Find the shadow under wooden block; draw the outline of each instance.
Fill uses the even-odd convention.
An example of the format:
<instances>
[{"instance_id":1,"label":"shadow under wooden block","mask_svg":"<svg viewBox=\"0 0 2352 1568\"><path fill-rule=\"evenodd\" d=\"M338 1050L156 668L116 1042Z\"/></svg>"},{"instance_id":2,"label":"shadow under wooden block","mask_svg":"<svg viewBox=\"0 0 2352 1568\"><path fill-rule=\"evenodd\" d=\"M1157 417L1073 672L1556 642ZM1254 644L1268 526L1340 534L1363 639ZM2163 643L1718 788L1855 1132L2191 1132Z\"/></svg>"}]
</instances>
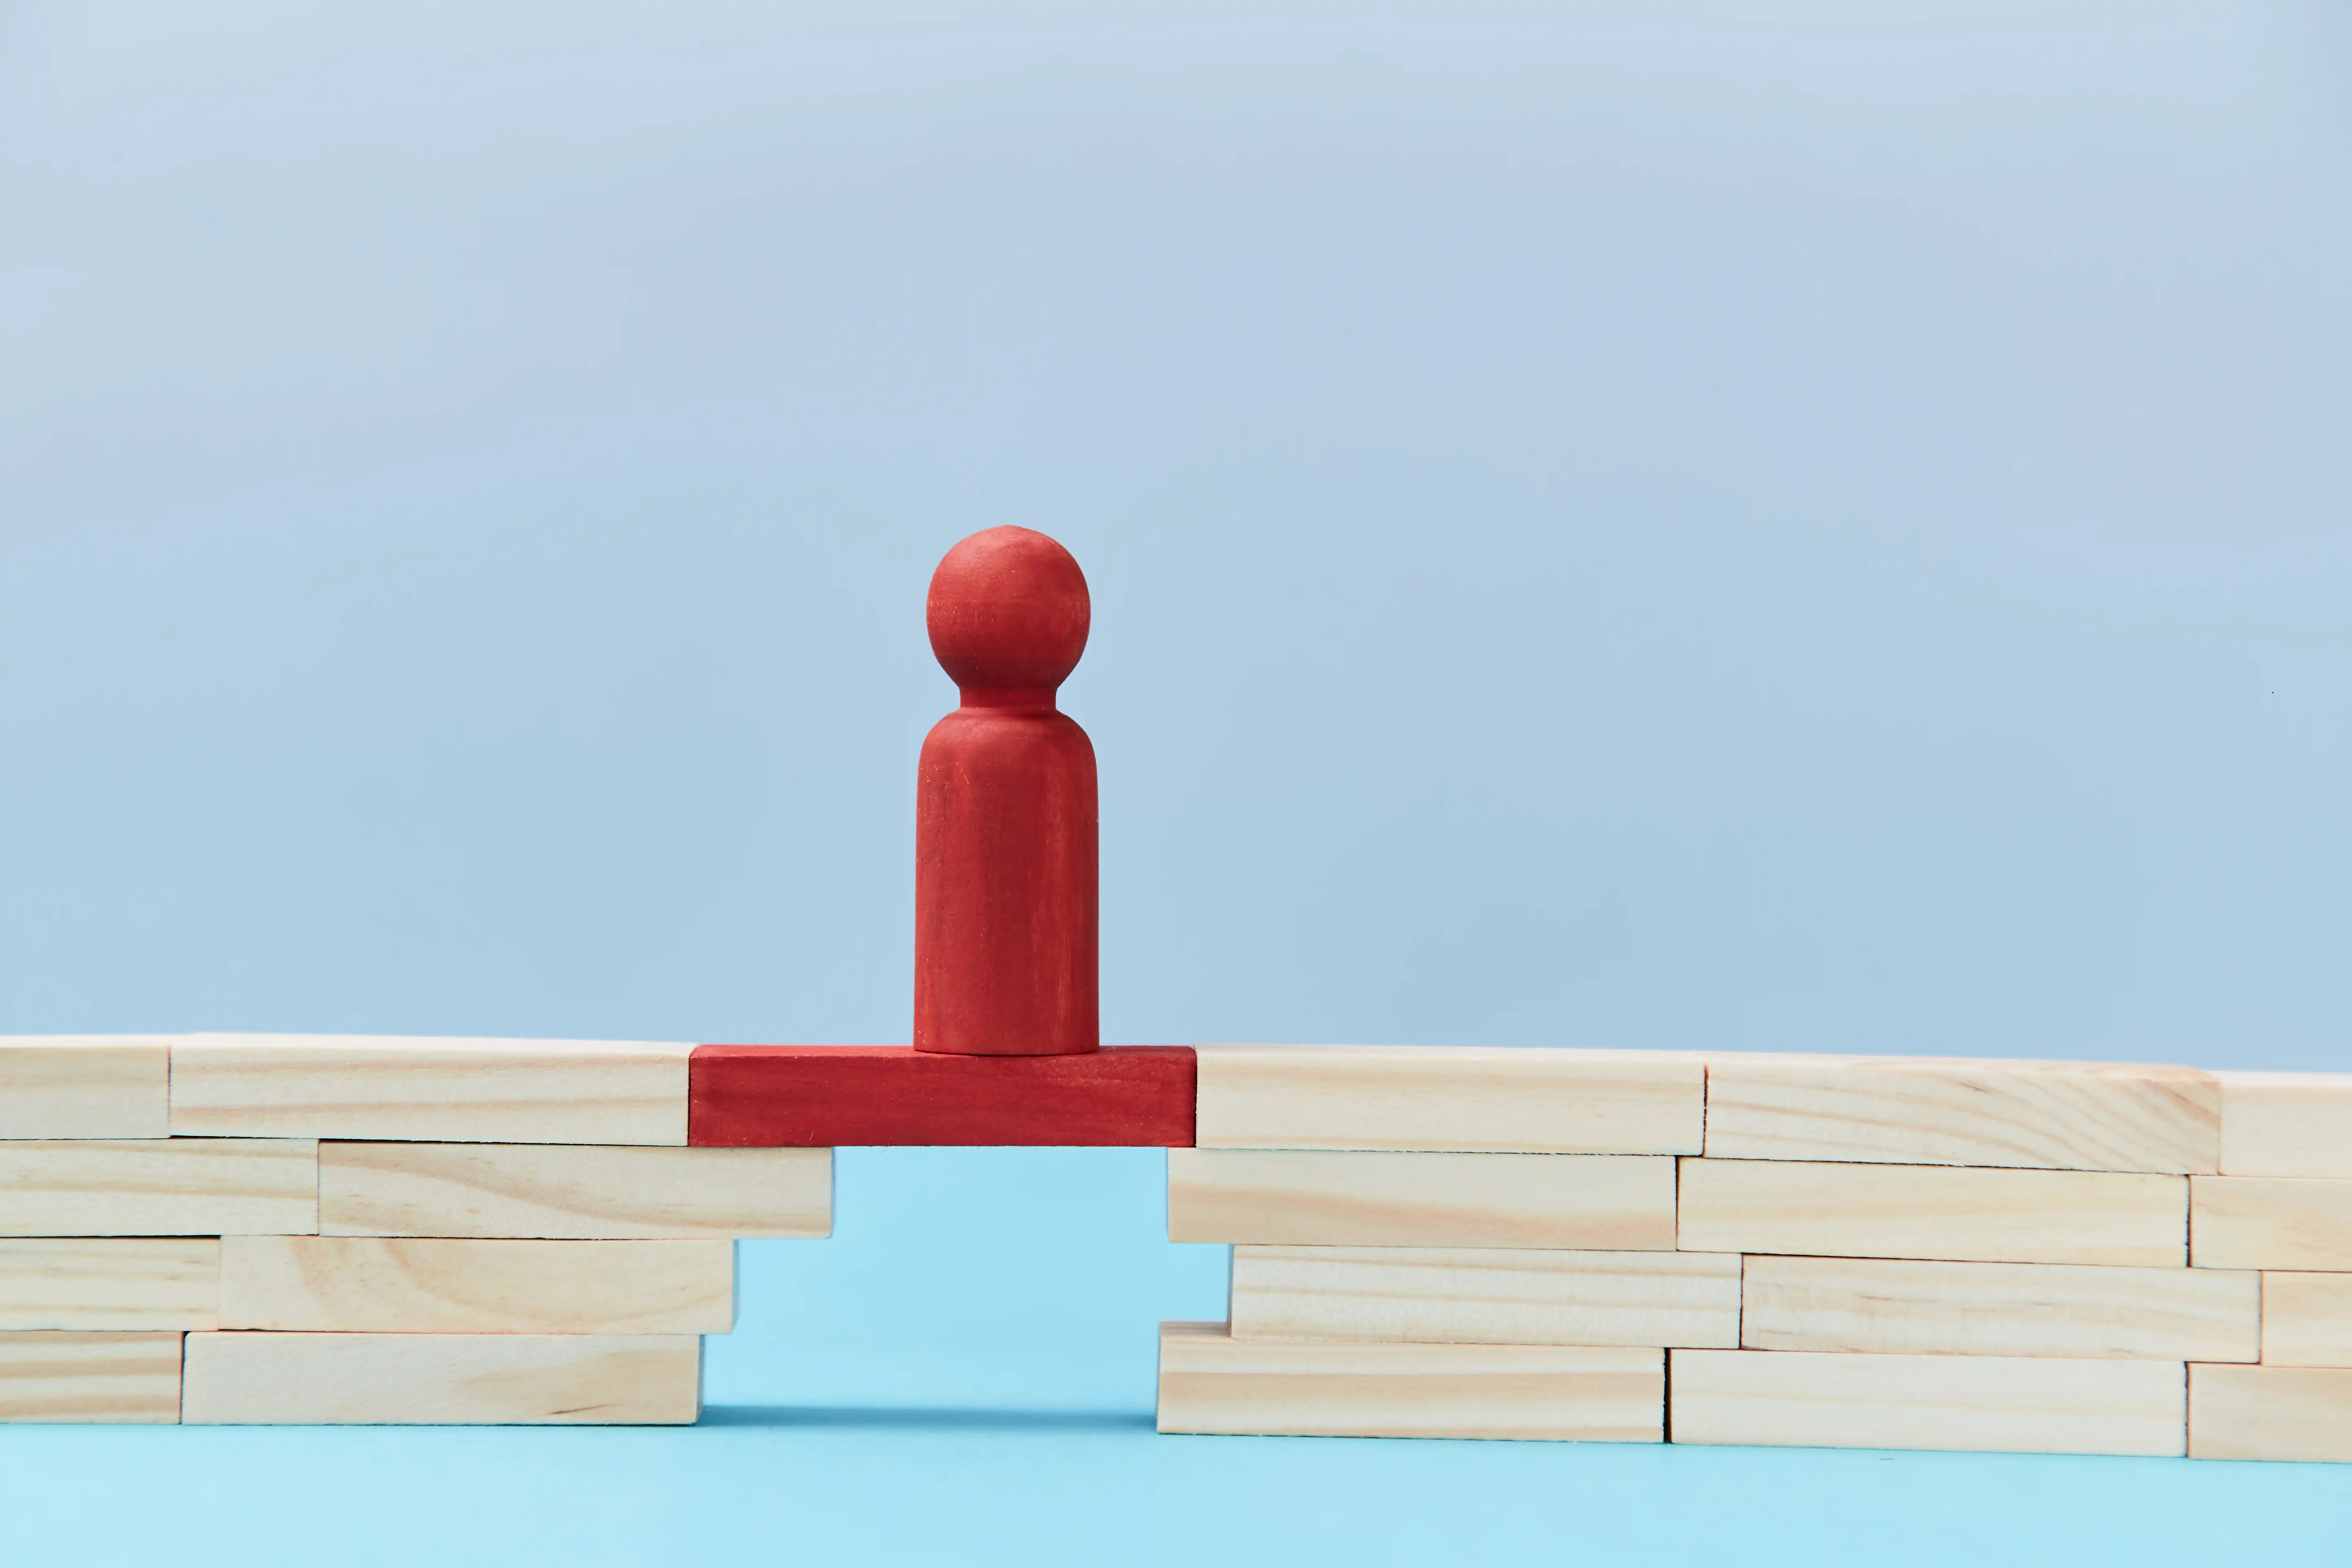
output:
<instances>
[{"instance_id":1,"label":"shadow under wooden block","mask_svg":"<svg viewBox=\"0 0 2352 1568\"><path fill-rule=\"evenodd\" d=\"M1925 1355L1824 1354L1760 1351L1675 1350L1670 1352L1671 1431L1676 1444L2179 1456L2185 1452L2187 1411L2185 1367L2178 1362Z\"/></svg>"},{"instance_id":2,"label":"shadow under wooden block","mask_svg":"<svg viewBox=\"0 0 2352 1568\"><path fill-rule=\"evenodd\" d=\"M1958 1058L1851 1058L1729 1053L1708 1058L1706 1152L1709 1157L1934 1164L2162 1173L2211 1173L2220 1167L2221 1089L2213 1075L2184 1067Z\"/></svg>"},{"instance_id":3,"label":"shadow under wooden block","mask_svg":"<svg viewBox=\"0 0 2352 1568\"><path fill-rule=\"evenodd\" d=\"M2195 1364L2189 1368L2189 1457L2210 1459L2352 1461L2352 1369Z\"/></svg>"},{"instance_id":4,"label":"shadow under wooden block","mask_svg":"<svg viewBox=\"0 0 2352 1568\"><path fill-rule=\"evenodd\" d=\"M2352 1271L2352 1180L2256 1177L2200 1176L2191 1182L2191 1226L2193 1258L2198 1267L2299 1271Z\"/></svg>"},{"instance_id":5,"label":"shadow under wooden block","mask_svg":"<svg viewBox=\"0 0 2352 1568\"><path fill-rule=\"evenodd\" d=\"M511 1238L821 1238L831 1234L833 1159L830 1148L728 1148L329 1142L320 1144L320 1232L327 1235Z\"/></svg>"},{"instance_id":6,"label":"shadow under wooden block","mask_svg":"<svg viewBox=\"0 0 2352 1568\"><path fill-rule=\"evenodd\" d=\"M168 1130L169 1036L58 1036L0 1037L0 1139L143 1139L166 1137Z\"/></svg>"},{"instance_id":7,"label":"shadow under wooden block","mask_svg":"<svg viewBox=\"0 0 2352 1568\"><path fill-rule=\"evenodd\" d=\"M231 1237L221 1241L220 1325L223 1329L400 1333L688 1334L729 1332L735 1316L733 1242L713 1240L583 1240Z\"/></svg>"},{"instance_id":8,"label":"shadow under wooden block","mask_svg":"<svg viewBox=\"0 0 2352 1568\"><path fill-rule=\"evenodd\" d=\"M2229 1175L2352 1178L2352 1074L2224 1072L2217 1074L2222 1091L2221 1173Z\"/></svg>"},{"instance_id":9,"label":"shadow under wooden block","mask_svg":"<svg viewBox=\"0 0 2352 1568\"><path fill-rule=\"evenodd\" d=\"M1264 1343L1234 1341L1220 1323L1172 1322L1161 1324L1158 1426L1162 1433L1413 1437L1474 1437L1655 1443L1663 1438L1664 1352L1658 1349L1484 1345Z\"/></svg>"},{"instance_id":10,"label":"shadow under wooden block","mask_svg":"<svg viewBox=\"0 0 2352 1568\"><path fill-rule=\"evenodd\" d=\"M687 1142L688 1043L300 1036L202 1035L183 1037L172 1047L171 1129L175 1135L291 1137L519 1143L682 1145Z\"/></svg>"},{"instance_id":11,"label":"shadow under wooden block","mask_svg":"<svg viewBox=\"0 0 2352 1568\"><path fill-rule=\"evenodd\" d=\"M1409 1150L1451 1152L1657 1154L1699 1152L1704 1138L1705 1067L1697 1054L1545 1048L1206 1045L1201 1047L1198 1143L1203 1148Z\"/></svg>"},{"instance_id":12,"label":"shadow under wooden block","mask_svg":"<svg viewBox=\"0 0 2352 1568\"><path fill-rule=\"evenodd\" d=\"M972 1057L916 1051L907 1047L709 1045L697 1048L692 1058L692 1143L701 1146L1187 1146L1193 1142L1194 1052L1187 1047L1112 1047L1071 1056Z\"/></svg>"},{"instance_id":13,"label":"shadow under wooden block","mask_svg":"<svg viewBox=\"0 0 2352 1568\"><path fill-rule=\"evenodd\" d=\"M1741 1345L1748 1350L2183 1361L2253 1362L2261 1354L2263 1328L2263 1279L2250 1271L2056 1265L1750 1256L1744 1260Z\"/></svg>"},{"instance_id":14,"label":"shadow under wooden block","mask_svg":"<svg viewBox=\"0 0 2352 1568\"><path fill-rule=\"evenodd\" d=\"M0 1333L0 1423L37 1422L172 1424L180 1418L182 1335L175 1332L108 1332L38 1331Z\"/></svg>"},{"instance_id":15,"label":"shadow under wooden block","mask_svg":"<svg viewBox=\"0 0 2352 1568\"><path fill-rule=\"evenodd\" d=\"M1682 1160L1678 1198L1680 1245L1696 1251L1998 1262L2063 1263L2176 1268L2187 1263L2188 1178L2171 1175L1717 1159Z\"/></svg>"},{"instance_id":16,"label":"shadow under wooden block","mask_svg":"<svg viewBox=\"0 0 2352 1568\"><path fill-rule=\"evenodd\" d=\"M2267 1365L2352 1368L2352 1273L2270 1272L2263 1275L2263 1327L2262 1361Z\"/></svg>"},{"instance_id":17,"label":"shadow under wooden block","mask_svg":"<svg viewBox=\"0 0 2352 1568\"><path fill-rule=\"evenodd\" d=\"M1740 1259L1736 1256L1689 1253L1450 1248L1239 1247L1234 1251L1230 1308L1232 1336L1243 1340L1654 1347L1674 1345L1737 1346L1739 1333Z\"/></svg>"},{"instance_id":18,"label":"shadow under wooden block","mask_svg":"<svg viewBox=\"0 0 2352 1568\"><path fill-rule=\"evenodd\" d=\"M317 1148L311 1140L177 1138L132 1141L77 1140L0 1142L0 1236L74 1237L246 1234L308 1234L317 1232Z\"/></svg>"},{"instance_id":19,"label":"shadow under wooden block","mask_svg":"<svg viewBox=\"0 0 2352 1568\"><path fill-rule=\"evenodd\" d=\"M1426 1246L1671 1250L1675 1247L1675 1163L1671 1156L1643 1156L1192 1149L1169 1154L1169 1230L1171 1241L1312 1245Z\"/></svg>"},{"instance_id":20,"label":"shadow under wooden block","mask_svg":"<svg viewBox=\"0 0 2352 1568\"><path fill-rule=\"evenodd\" d=\"M218 1332L188 1335L183 1420L188 1424L686 1425L698 1419L700 1406L700 1340L694 1336Z\"/></svg>"},{"instance_id":21,"label":"shadow under wooden block","mask_svg":"<svg viewBox=\"0 0 2352 1568\"><path fill-rule=\"evenodd\" d=\"M0 1238L0 1330L180 1331L216 1327L219 1293L219 1240L212 1237Z\"/></svg>"}]
</instances>

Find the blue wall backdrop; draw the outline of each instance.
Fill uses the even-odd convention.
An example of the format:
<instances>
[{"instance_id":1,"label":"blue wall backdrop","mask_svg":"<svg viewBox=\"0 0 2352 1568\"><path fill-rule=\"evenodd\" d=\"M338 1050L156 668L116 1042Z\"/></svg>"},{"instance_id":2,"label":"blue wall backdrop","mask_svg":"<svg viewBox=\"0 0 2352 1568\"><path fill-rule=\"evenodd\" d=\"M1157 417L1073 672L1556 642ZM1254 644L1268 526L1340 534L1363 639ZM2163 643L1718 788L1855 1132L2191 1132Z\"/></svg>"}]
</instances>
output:
<instances>
[{"instance_id":1,"label":"blue wall backdrop","mask_svg":"<svg viewBox=\"0 0 2352 1568\"><path fill-rule=\"evenodd\" d=\"M1093 581L1097 632L1066 698L1102 759L1106 1037L1886 1050L2352 1068L2352 18L2334 4L1183 4L40 5L0 5L0 1032L226 1028L867 1041L908 1034L914 750L952 698L920 631L927 573L961 534L1016 521L1064 539ZM0 1432L0 1533L85 1559L529 1555L640 1562L684 1550L940 1560L1711 1560L2332 1563L2352 1556L2352 1479L2308 1467L1150 1438L1150 1323L1221 1312L1223 1254L1161 1241L1159 1161L1138 1152L845 1152L835 1242L747 1247L743 1330L711 1353L715 1426L689 1434Z\"/></svg>"}]
</instances>

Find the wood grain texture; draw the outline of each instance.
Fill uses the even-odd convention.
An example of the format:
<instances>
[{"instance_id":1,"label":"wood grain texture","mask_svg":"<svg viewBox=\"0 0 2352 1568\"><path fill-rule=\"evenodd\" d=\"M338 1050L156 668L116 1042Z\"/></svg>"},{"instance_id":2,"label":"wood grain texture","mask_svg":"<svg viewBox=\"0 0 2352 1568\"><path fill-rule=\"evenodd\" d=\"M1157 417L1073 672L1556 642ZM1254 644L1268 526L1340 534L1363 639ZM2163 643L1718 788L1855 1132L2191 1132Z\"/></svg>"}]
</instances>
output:
<instances>
[{"instance_id":1,"label":"wood grain texture","mask_svg":"<svg viewBox=\"0 0 2352 1568\"><path fill-rule=\"evenodd\" d=\"M1169 1153L1169 1226L1171 1241L1278 1244L1672 1250L1675 1247L1675 1162L1671 1156L1643 1156L1191 1149Z\"/></svg>"},{"instance_id":2,"label":"wood grain texture","mask_svg":"<svg viewBox=\"0 0 2352 1568\"><path fill-rule=\"evenodd\" d=\"M2168 1456L2185 1452L2187 1405L2183 1363L2148 1361L1675 1350L1670 1359L1671 1428L1675 1443Z\"/></svg>"},{"instance_id":3,"label":"wood grain texture","mask_svg":"<svg viewBox=\"0 0 2352 1568\"><path fill-rule=\"evenodd\" d=\"M2269 1272L2263 1275L2263 1302L2262 1361L2267 1365L2352 1368L2352 1273Z\"/></svg>"},{"instance_id":4,"label":"wood grain texture","mask_svg":"<svg viewBox=\"0 0 2352 1568\"><path fill-rule=\"evenodd\" d=\"M903 1047L709 1045L694 1052L691 1142L709 1146L1184 1146L1193 1140L1194 1052L1188 1047L1113 1047L1083 1053L1039 1056L953 1055Z\"/></svg>"},{"instance_id":5,"label":"wood grain texture","mask_svg":"<svg viewBox=\"0 0 2352 1568\"><path fill-rule=\"evenodd\" d=\"M688 1043L289 1036L201 1035L184 1037L172 1049L171 1129L174 1135L292 1137L520 1143L684 1145L688 1132Z\"/></svg>"},{"instance_id":6,"label":"wood grain texture","mask_svg":"<svg viewBox=\"0 0 2352 1568\"><path fill-rule=\"evenodd\" d=\"M174 1332L0 1332L0 1423L53 1422L172 1424L179 1419L183 1335Z\"/></svg>"},{"instance_id":7,"label":"wood grain texture","mask_svg":"<svg viewBox=\"0 0 2352 1568\"><path fill-rule=\"evenodd\" d=\"M2194 1263L2200 1268L2247 1268L2300 1271L2352 1271L2352 1180L2217 1176L2192 1178L2191 1228Z\"/></svg>"},{"instance_id":8,"label":"wood grain texture","mask_svg":"<svg viewBox=\"0 0 2352 1568\"><path fill-rule=\"evenodd\" d=\"M189 1424L341 1424L684 1425L698 1420L700 1407L700 1340L695 1336L490 1335L219 1332L188 1335L182 1419Z\"/></svg>"},{"instance_id":9,"label":"wood grain texture","mask_svg":"<svg viewBox=\"0 0 2352 1568\"><path fill-rule=\"evenodd\" d=\"M1678 1201L1680 1246L1688 1250L1851 1258L1904 1258L1961 1261L2064 1263L2176 1268L2186 1262L2188 1177L2147 1174L1706 1159L1683 1160Z\"/></svg>"},{"instance_id":10,"label":"wood grain texture","mask_svg":"<svg viewBox=\"0 0 2352 1568\"><path fill-rule=\"evenodd\" d=\"M1446 1344L1265 1344L1234 1341L1221 1323L1162 1323L1158 1426L1162 1433L1509 1438L1657 1443L1663 1439L1664 1356L1658 1349L1611 1349Z\"/></svg>"},{"instance_id":11,"label":"wood grain texture","mask_svg":"<svg viewBox=\"0 0 2352 1568\"><path fill-rule=\"evenodd\" d=\"M41 1237L197 1236L232 1234L305 1234L317 1230L317 1145L310 1140L159 1139L134 1141L68 1140L0 1142L0 1236Z\"/></svg>"},{"instance_id":12,"label":"wood grain texture","mask_svg":"<svg viewBox=\"0 0 2352 1568\"><path fill-rule=\"evenodd\" d=\"M216 1325L220 1242L209 1237L0 1238L0 1330L173 1331L212 1328Z\"/></svg>"},{"instance_id":13,"label":"wood grain texture","mask_svg":"<svg viewBox=\"0 0 2352 1568\"><path fill-rule=\"evenodd\" d=\"M1198 1145L1206 1148L1415 1150L1454 1152L1651 1154L1698 1152L1704 1138L1705 1067L1697 1054L1540 1048L1220 1045L1200 1047Z\"/></svg>"},{"instance_id":14,"label":"wood grain texture","mask_svg":"<svg viewBox=\"0 0 2352 1568\"><path fill-rule=\"evenodd\" d=\"M2352 1461L2352 1369L2195 1364L2189 1367L2189 1455L2197 1459Z\"/></svg>"},{"instance_id":15,"label":"wood grain texture","mask_svg":"<svg viewBox=\"0 0 2352 1568\"><path fill-rule=\"evenodd\" d=\"M2236 1175L2352 1178L2352 1074L2224 1072L2217 1074L2222 1091L2221 1173Z\"/></svg>"},{"instance_id":16,"label":"wood grain texture","mask_svg":"<svg viewBox=\"0 0 2352 1568\"><path fill-rule=\"evenodd\" d=\"M831 1233L833 1151L829 1149L737 1149L623 1146L327 1142L320 1144L320 1232L325 1235L476 1237L646 1238L824 1237Z\"/></svg>"},{"instance_id":17,"label":"wood grain texture","mask_svg":"<svg viewBox=\"0 0 2352 1568\"><path fill-rule=\"evenodd\" d=\"M2221 1089L2214 1076L2183 1067L2006 1060L1725 1054L1708 1058L1706 1153L1711 1157L1902 1163L2168 1173L2214 1173L2221 1155Z\"/></svg>"},{"instance_id":18,"label":"wood grain texture","mask_svg":"<svg viewBox=\"0 0 2352 1568\"><path fill-rule=\"evenodd\" d=\"M170 1036L50 1036L0 1037L0 1139L20 1140L160 1138L167 1135Z\"/></svg>"},{"instance_id":19,"label":"wood grain texture","mask_svg":"<svg viewBox=\"0 0 2352 1568\"><path fill-rule=\"evenodd\" d=\"M1740 1261L1738 1257L1683 1253L1446 1248L1240 1247L1234 1250L1230 1330L1235 1339L1612 1346L1738 1345Z\"/></svg>"},{"instance_id":20,"label":"wood grain texture","mask_svg":"<svg viewBox=\"0 0 2352 1568\"><path fill-rule=\"evenodd\" d=\"M2247 1271L1754 1256L1744 1262L1741 1344L1749 1349L1805 1352L2252 1363L2261 1353L2263 1317L2262 1278Z\"/></svg>"},{"instance_id":21,"label":"wood grain texture","mask_svg":"<svg viewBox=\"0 0 2352 1568\"><path fill-rule=\"evenodd\" d=\"M224 1330L415 1333L666 1334L729 1332L734 1321L733 1243L720 1240L587 1240L235 1237L221 1242L219 1320Z\"/></svg>"}]
</instances>

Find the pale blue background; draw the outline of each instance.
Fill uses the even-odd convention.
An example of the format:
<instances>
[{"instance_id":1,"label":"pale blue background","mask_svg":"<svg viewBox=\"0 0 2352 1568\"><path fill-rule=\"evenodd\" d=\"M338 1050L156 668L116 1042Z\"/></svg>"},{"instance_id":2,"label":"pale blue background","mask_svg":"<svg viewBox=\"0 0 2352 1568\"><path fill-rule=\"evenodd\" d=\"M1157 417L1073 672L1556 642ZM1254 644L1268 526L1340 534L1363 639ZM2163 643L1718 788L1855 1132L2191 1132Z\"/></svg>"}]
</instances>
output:
<instances>
[{"instance_id":1,"label":"pale blue background","mask_svg":"<svg viewBox=\"0 0 2352 1568\"><path fill-rule=\"evenodd\" d=\"M914 748L951 696L919 633L928 569L962 532L1016 521L1064 538L1094 583L1097 636L1066 697L1102 756L1107 1036L1973 1052L2352 1068L2352 15L2324 4L1243 5L33 5L0 11L0 1031L244 1028L862 1041L906 1037ZM714 1425L688 1433L0 1431L0 1558L675 1561L705 1547L777 1560L1782 1562L2339 1563L2352 1556L2352 1471L2128 1461L1166 1439L1147 1433L1153 1321L1219 1313L1223 1255L1160 1241L1160 1163L1146 1152L844 1152L837 1240L746 1247L742 1329L710 1354Z\"/></svg>"}]
</instances>

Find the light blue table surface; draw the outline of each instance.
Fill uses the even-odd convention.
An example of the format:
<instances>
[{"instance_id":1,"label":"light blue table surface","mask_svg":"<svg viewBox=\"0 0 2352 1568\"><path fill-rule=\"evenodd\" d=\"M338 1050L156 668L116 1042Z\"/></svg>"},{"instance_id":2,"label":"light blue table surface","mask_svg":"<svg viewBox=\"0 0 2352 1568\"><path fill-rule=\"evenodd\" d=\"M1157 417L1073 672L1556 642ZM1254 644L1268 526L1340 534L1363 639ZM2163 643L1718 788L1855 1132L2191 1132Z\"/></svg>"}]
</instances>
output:
<instances>
[{"instance_id":1,"label":"light blue table surface","mask_svg":"<svg viewBox=\"0 0 2352 1568\"><path fill-rule=\"evenodd\" d=\"M1543 1444L1160 1436L1150 1427L1156 1320L1221 1316L1225 1250L1162 1241L1163 1161L1154 1151L846 1151L838 1156L837 1234L830 1242L745 1244L738 1332L709 1342L707 1416L695 1429L0 1427L0 1563L261 1563L783 1562L1103 1563L1542 1562L1612 1563L2340 1564L2352 1561L2352 1468L2104 1458Z\"/></svg>"}]
</instances>

